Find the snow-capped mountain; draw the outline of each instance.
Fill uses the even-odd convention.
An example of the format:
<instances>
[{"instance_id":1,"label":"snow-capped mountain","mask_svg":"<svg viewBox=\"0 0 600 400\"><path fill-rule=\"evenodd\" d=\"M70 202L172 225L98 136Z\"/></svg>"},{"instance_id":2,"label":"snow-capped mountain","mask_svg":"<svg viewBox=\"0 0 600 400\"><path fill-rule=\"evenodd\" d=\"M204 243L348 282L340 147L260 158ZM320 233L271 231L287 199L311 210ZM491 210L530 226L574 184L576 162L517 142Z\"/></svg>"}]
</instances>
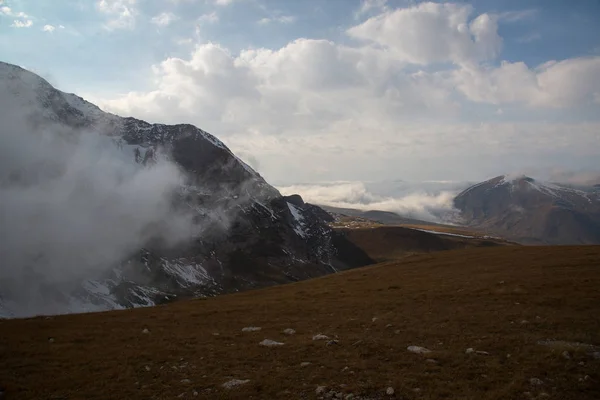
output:
<instances>
[{"instance_id":1,"label":"snow-capped mountain","mask_svg":"<svg viewBox=\"0 0 600 400\"><path fill-rule=\"evenodd\" d=\"M503 175L472 186L460 193L454 200L455 207L460 210L463 222L470 226L484 229L526 243L569 244L600 244L600 192L597 187L570 187L564 184L541 182L526 176L511 177Z\"/></svg>"},{"instance_id":2,"label":"snow-capped mountain","mask_svg":"<svg viewBox=\"0 0 600 400\"><path fill-rule=\"evenodd\" d=\"M169 246L151 237L138 248L133 249L119 262L105 265L86 276L79 274L69 281L50 279L34 266L15 266L5 262L0 268L0 316L21 316L92 311L154 305L185 297L205 296L301 280L371 263L366 255L342 237L335 234L325 223L326 213L318 207L305 204L298 195L284 197L255 171L232 153L222 142L205 131L188 124L174 125L152 124L133 118L124 118L104 112L94 105L73 94L63 93L38 76L17 66L0 62L0 109L4 110L0 135L7 137L10 130L25 123L28 130L43 132L49 127L59 128L67 142L84 131L110 142L111 149L142 168L149 168L162 157L177 165L184 172L185 180L178 185L172 196L172 207L191 220L196 231L188 239ZM25 178L13 175L0 174L0 187L27 185ZM0 227L0 240L10 240L13 234ZM36 254L33 260L44 259L48 254ZM0 208L6 218L11 210ZM33 219L30 228L35 231L37 223Z\"/></svg>"}]
</instances>

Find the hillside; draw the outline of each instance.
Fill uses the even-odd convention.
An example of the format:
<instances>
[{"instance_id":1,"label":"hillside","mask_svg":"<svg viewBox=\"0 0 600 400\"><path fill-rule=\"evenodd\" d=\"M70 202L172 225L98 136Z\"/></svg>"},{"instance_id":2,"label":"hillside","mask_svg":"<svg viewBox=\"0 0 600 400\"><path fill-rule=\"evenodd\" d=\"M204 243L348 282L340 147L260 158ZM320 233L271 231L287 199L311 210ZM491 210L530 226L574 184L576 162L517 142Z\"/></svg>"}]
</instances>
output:
<instances>
[{"instance_id":1,"label":"hillside","mask_svg":"<svg viewBox=\"0 0 600 400\"><path fill-rule=\"evenodd\" d=\"M372 263L370 259L327 227L324 211L303 201L300 196L283 196L214 136L190 124L163 125L107 113L76 95L62 92L37 75L17 66L0 62L0 117L7 146L0 155L5 163L0 173L1 197L0 253L4 255L0 272L0 316L26 316L150 306L183 297L208 296L306 279Z\"/></svg>"},{"instance_id":2,"label":"hillside","mask_svg":"<svg viewBox=\"0 0 600 400\"><path fill-rule=\"evenodd\" d=\"M432 253L287 285L200 300L184 301L151 308L17 320L0 320L0 386L4 387L6 399L216 399L313 399L317 398L426 399L537 399L588 400L600 399L600 321L597 317L600 298L600 247L538 247L516 246ZM431 351L422 355L407 350L408 346L421 346ZM285 343L274 348L259 345L264 339ZM318 334L326 335L338 342L311 339ZM244 327L260 327L261 331L243 332ZM223 387L236 378L239 386ZM295 329L294 335L283 334L284 329Z\"/></svg>"},{"instance_id":3,"label":"hillside","mask_svg":"<svg viewBox=\"0 0 600 400\"><path fill-rule=\"evenodd\" d=\"M600 244L600 193L597 187L581 187L575 188L553 183L541 182L527 176L515 177L500 176L472 186L461 193L454 199L454 205L461 213L462 222L467 226L529 244Z\"/></svg>"},{"instance_id":4,"label":"hillside","mask_svg":"<svg viewBox=\"0 0 600 400\"><path fill-rule=\"evenodd\" d=\"M500 239L485 237L469 236L462 234L430 231L422 228L435 229L431 227L418 225L409 227L395 226L377 226L362 228L337 228L337 231L344 235L349 241L364 251L369 257L378 262L390 261L416 254L429 253L459 249L482 247L506 246L515 244Z\"/></svg>"}]
</instances>

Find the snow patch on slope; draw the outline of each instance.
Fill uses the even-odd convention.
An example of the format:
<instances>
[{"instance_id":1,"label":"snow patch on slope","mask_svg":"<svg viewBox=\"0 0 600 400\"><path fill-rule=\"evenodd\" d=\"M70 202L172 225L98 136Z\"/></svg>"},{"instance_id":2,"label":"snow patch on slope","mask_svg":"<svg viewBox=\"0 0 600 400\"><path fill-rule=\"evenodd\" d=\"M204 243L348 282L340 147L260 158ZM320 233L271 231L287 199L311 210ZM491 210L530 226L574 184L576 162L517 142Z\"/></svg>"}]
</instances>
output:
<instances>
[{"instance_id":1,"label":"snow patch on slope","mask_svg":"<svg viewBox=\"0 0 600 400\"><path fill-rule=\"evenodd\" d=\"M300 209L291 203L287 202L288 207L295 221L294 230L299 237L305 238L309 235L306 230L306 224L303 216Z\"/></svg>"}]
</instances>

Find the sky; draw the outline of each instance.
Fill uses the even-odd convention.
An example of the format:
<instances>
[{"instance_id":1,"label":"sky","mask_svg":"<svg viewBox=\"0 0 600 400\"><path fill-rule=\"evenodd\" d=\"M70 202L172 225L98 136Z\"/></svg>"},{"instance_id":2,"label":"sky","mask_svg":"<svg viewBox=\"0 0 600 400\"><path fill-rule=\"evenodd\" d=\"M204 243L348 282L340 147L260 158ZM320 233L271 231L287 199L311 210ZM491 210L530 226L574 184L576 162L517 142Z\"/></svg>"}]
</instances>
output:
<instances>
[{"instance_id":1,"label":"sky","mask_svg":"<svg viewBox=\"0 0 600 400\"><path fill-rule=\"evenodd\" d=\"M600 172L600 4L597 0L528 0L432 2L393 0L0 0L0 59L38 73L60 90L77 94L111 112L157 123L191 123L217 136L275 186L299 188L329 182L353 182L345 188L354 192L375 181L477 181L505 173L570 176Z\"/></svg>"}]
</instances>

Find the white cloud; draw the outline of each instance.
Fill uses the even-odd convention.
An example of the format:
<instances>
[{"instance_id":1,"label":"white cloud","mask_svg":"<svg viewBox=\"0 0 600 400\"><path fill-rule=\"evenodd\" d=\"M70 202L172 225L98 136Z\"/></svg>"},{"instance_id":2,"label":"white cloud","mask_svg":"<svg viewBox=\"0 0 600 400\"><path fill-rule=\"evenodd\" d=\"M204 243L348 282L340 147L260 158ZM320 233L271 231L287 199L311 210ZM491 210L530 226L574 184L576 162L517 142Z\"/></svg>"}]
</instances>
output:
<instances>
[{"instance_id":1,"label":"white cloud","mask_svg":"<svg viewBox=\"0 0 600 400\"><path fill-rule=\"evenodd\" d=\"M356 11L355 16L357 18L369 12L376 11L386 11L387 7L386 5L388 0L362 0L360 8Z\"/></svg>"},{"instance_id":2,"label":"white cloud","mask_svg":"<svg viewBox=\"0 0 600 400\"><path fill-rule=\"evenodd\" d=\"M307 203L344 208L352 208L365 211L372 210L379 210L395 212L403 216L432 221L439 221L439 217L453 210L453 198L459 191L438 191L428 192L418 188L410 188L400 195L394 196L387 196L374 193L362 182L340 182L327 184L307 185L293 185L278 188L283 195L300 194Z\"/></svg>"},{"instance_id":3,"label":"white cloud","mask_svg":"<svg viewBox=\"0 0 600 400\"><path fill-rule=\"evenodd\" d=\"M471 6L456 4L422 3L416 6L390 11L371 18L357 26L350 28L347 32L352 37L384 47L400 60L416 64L425 64L451 62L459 64L469 62L493 59L499 54L503 42L498 34L496 18L484 13L469 21L473 10Z\"/></svg>"},{"instance_id":4,"label":"white cloud","mask_svg":"<svg viewBox=\"0 0 600 400\"><path fill-rule=\"evenodd\" d=\"M465 94L472 101L495 104L512 103L522 103L534 107L549 107L553 108L570 107L592 103L594 99L600 92L600 57L587 57L563 60L559 62L554 61L546 63L532 70L524 62L502 62L499 67L493 67L479 66L459 69L453 73L458 90Z\"/></svg>"},{"instance_id":5,"label":"white cloud","mask_svg":"<svg viewBox=\"0 0 600 400\"><path fill-rule=\"evenodd\" d=\"M285 24L289 24L295 22L296 18L293 16L280 16L276 17L272 17L272 18L267 17L263 18L258 21L258 24L262 25L266 25L272 23L272 22Z\"/></svg>"},{"instance_id":6,"label":"white cloud","mask_svg":"<svg viewBox=\"0 0 600 400\"><path fill-rule=\"evenodd\" d=\"M192 123L218 135L236 152L255 158L267 180L282 181L328 177L335 179L365 179L373 174L391 176L407 173L424 178L447 171L477 179L500 172L525 162L556 160L568 164L600 156L596 147L599 124L500 123L496 124L459 123L461 114L477 119L470 109L471 102L481 103L490 117L509 119L516 105L524 105L539 113L545 110L600 104L600 57L577 58L547 63L534 68L518 62L503 62L496 66L485 61L495 57L502 41L497 32L496 17L484 13L470 20L471 7L425 3L405 9L387 12L348 31L376 32L377 42L350 47L326 40L297 39L278 49L247 49L235 54L216 44L198 44L187 57L170 57L153 67L155 86L146 91L132 92L109 99L95 99L103 108L116 113L135 116L153 122ZM430 68L416 69L421 64L444 63L434 70ZM364 28L370 21L375 21L377 28ZM399 37L406 33L415 43ZM469 165L484 165L475 171Z\"/></svg>"},{"instance_id":7,"label":"white cloud","mask_svg":"<svg viewBox=\"0 0 600 400\"><path fill-rule=\"evenodd\" d=\"M161 27L165 27L169 25L173 22L179 19L179 17L174 14L170 12L164 12L152 18L151 21L152 23L157 25Z\"/></svg>"},{"instance_id":8,"label":"white cloud","mask_svg":"<svg viewBox=\"0 0 600 400\"><path fill-rule=\"evenodd\" d=\"M214 4L218 6L227 6L234 3L235 2L241 0L213 0Z\"/></svg>"},{"instance_id":9,"label":"white cloud","mask_svg":"<svg viewBox=\"0 0 600 400\"><path fill-rule=\"evenodd\" d=\"M14 20L12 25L11 26L11 27L22 28L27 28L32 26L33 25L33 21L31 20Z\"/></svg>"},{"instance_id":10,"label":"white cloud","mask_svg":"<svg viewBox=\"0 0 600 400\"><path fill-rule=\"evenodd\" d=\"M212 13L207 13L202 15L199 17L199 21L202 22L215 23L219 21L219 17L217 13L215 12L210 12Z\"/></svg>"},{"instance_id":11,"label":"white cloud","mask_svg":"<svg viewBox=\"0 0 600 400\"><path fill-rule=\"evenodd\" d=\"M134 29L137 12L136 6L137 0L98 0L97 7L99 11L107 15L109 19L106 24L106 28L111 30L116 29Z\"/></svg>"},{"instance_id":12,"label":"white cloud","mask_svg":"<svg viewBox=\"0 0 600 400\"><path fill-rule=\"evenodd\" d=\"M538 13L538 10L534 9L524 9L526 10L511 11L503 12L498 14L498 18L502 21L509 22L516 22L531 19L535 17Z\"/></svg>"},{"instance_id":13,"label":"white cloud","mask_svg":"<svg viewBox=\"0 0 600 400\"><path fill-rule=\"evenodd\" d=\"M11 8L7 6L2 6L4 7L0 7L0 15L16 18L10 26L17 28L27 28L33 26L33 21L30 16L23 12L14 12Z\"/></svg>"},{"instance_id":14,"label":"white cloud","mask_svg":"<svg viewBox=\"0 0 600 400\"><path fill-rule=\"evenodd\" d=\"M51 33L56 29L53 25L44 25L42 29L43 31Z\"/></svg>"}]
</instances>

